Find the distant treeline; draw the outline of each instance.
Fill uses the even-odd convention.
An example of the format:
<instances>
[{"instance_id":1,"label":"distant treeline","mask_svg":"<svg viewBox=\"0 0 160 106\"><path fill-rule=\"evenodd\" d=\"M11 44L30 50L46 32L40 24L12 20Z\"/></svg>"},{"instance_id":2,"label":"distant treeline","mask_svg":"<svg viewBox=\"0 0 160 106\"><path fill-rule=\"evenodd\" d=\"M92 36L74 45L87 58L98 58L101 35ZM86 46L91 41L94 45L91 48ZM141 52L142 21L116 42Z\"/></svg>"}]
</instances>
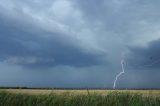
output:
<instances>
[{"instance_id":1,"label":"distant treeline","mask_svg":"<svg viewBox=\"0 0 160 106\"><path fill-rule=\"evenodd\" d=\"M59 87L46 88L42 87L0 87L0 89L42 89L47 90L51 89L64 90L160 90L160 88L119 88L115 89L111 88L86 88L88 87L84 88L67 88L63 87L65 88Z\"/></svg>"}]
</instances>

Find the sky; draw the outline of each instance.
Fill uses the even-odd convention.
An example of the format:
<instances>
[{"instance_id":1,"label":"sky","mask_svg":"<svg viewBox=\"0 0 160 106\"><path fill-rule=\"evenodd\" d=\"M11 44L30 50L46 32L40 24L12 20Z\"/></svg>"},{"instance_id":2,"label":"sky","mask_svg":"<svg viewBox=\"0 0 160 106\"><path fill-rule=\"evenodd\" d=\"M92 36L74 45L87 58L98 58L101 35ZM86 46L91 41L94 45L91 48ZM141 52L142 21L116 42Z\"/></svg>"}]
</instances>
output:
<instances>
[{"instance_id":1,"label":"sky","mask_svg":"<svg viewBox=\"0 0 160 106\"><path fill-rule=\"evenodd\" d=\"M90 87L97 88L112 88L116 75L122 71L121 60L125 61L124 65L125 73L120 76L116 84L116 88L160 88L160 19L160 0L0 0L0 86L11 86L15 87L19 86L32 87L54 87L85 88Z\"/></svg>"}]
</instances>

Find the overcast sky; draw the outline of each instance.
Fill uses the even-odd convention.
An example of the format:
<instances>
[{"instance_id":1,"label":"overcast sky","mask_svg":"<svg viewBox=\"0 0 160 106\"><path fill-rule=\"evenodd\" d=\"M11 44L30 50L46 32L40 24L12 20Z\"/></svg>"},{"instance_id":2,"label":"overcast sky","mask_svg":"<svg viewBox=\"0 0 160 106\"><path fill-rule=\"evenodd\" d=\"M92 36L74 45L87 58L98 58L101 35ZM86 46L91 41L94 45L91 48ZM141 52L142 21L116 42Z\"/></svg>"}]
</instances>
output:
<instances>
[{"instance_id":1,"label":"overcast sky","mask_svg":"<svg viewBox=\"0 0 160 106\"><path fill-rule=\"evenodd\" d=\"M121 75L118 80L116 86L118 88L132 88L130 87L139 88L160 88L160 11L160 0L0 0L0 86L15 86L38 87L112 87L117 74L122 71L120 60L125 60L124 69L125 67L125 74Z\"/></svg>"}]
</instances>

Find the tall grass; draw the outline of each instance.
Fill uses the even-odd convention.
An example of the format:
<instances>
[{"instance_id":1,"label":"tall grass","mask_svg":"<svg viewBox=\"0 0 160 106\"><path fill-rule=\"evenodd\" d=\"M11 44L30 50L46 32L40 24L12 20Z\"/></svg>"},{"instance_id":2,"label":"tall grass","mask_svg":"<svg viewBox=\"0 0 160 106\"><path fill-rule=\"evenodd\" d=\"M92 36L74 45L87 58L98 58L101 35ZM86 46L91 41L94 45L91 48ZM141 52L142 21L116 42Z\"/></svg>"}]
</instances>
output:
<instances>
[{"instance_id":1,"label":"tall grass","mask_svg":"<svg viewBox=\"0 0 160 106\"><path fill-rule=\"evenodd\" d=\"M138 94L134 94L118 92L114 92L107 94L109 95L104 96L96 94L82 95L72 95L74 96L68 95L58 95L54 94L46 95L34 95L20 94L16 94L4 92L0 92L0 106L160 106L160 97L143 97L142 95Z\"/></svg>"}]
</instances>

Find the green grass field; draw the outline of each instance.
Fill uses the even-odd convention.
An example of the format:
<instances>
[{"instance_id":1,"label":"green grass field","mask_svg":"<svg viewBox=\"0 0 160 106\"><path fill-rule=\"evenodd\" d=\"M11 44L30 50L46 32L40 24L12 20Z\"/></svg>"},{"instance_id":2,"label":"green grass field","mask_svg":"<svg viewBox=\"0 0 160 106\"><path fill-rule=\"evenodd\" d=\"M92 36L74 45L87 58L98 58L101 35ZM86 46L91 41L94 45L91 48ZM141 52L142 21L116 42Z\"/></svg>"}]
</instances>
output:
<instances>
[{"instance_id":1,"label":"green grass field","mask_svg":"<svg viewBox=\"0 0 160 106\"><path fill-rule=\"evenodd\" d=\"M4 90L0 90L0 106L160 106L160 91L158 90L111 90L64 90L45 90L29 89L31 90L25 89L8 89Z\"/></svg>"}]
</instances>

